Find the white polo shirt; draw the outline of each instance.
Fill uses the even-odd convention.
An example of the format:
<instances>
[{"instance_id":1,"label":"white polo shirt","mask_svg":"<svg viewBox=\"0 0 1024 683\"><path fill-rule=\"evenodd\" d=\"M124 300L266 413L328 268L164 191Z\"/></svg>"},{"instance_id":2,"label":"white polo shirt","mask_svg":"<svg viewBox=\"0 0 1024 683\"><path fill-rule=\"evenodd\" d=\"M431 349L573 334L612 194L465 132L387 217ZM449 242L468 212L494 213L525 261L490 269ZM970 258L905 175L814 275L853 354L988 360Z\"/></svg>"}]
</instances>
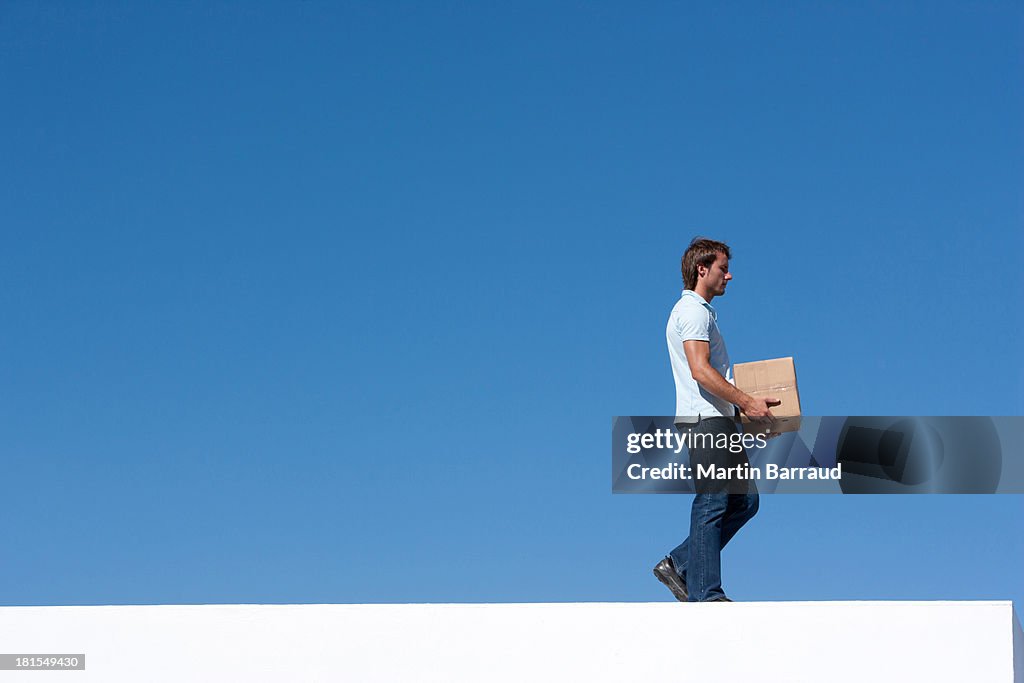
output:
<instances>
[{"instance_id":1,"label":"white polo shirt","mask_svg":"<svg viewBox=\"0 0 1024 683\"><path fill-rule=\"evenodd\" d=\"M735 408L731 403L705 390L692 377L683 347L683 341L694 340L708 341L710 346L710 365L728 381L733 382L731 365L726 346L718 327L716 313L712 306L693 290L683 290L681 297L672 310L667 323L666 334L669 353L676 389L676 422L696 422L699 418L720 416L731 417L735 416Z\"/></svg>"}]
</instances>

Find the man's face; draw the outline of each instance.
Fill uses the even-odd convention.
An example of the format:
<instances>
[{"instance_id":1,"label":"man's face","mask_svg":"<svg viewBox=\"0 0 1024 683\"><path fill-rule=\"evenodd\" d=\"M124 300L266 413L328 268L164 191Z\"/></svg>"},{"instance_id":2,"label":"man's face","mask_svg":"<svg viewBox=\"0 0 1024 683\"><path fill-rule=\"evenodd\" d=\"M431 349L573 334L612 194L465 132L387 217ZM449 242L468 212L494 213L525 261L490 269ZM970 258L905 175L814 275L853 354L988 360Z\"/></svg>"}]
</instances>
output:
<instances>
[{"instance_id":1,"label":"man's face","mask_svg":"<svg viewBox=\"0 0 1024 683\"><path fill-rule=\"evenodd\" d=\"M728 259L723 253L718 253L715 260L707 270L703 267L699 268L699 277L704 284L708 293L714 296L720 296L724 294L726 289L727 283L732 279L732 275L729 271L729 264Z\"/></svg>"}]
</instances>

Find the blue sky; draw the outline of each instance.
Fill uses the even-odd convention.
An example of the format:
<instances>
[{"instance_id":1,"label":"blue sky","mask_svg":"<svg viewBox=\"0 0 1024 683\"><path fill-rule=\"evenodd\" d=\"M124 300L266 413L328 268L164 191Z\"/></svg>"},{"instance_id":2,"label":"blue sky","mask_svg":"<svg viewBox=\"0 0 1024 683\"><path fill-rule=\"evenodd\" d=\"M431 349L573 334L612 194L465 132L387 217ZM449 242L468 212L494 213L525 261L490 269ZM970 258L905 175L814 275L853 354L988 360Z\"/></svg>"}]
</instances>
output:
<instances>
[{"instance_id":1,"label":"blue sky","mask_svg":"<svg viewBox=\"0 0 1024 683\"><path fill-rule=\"evenodd\" d=\"M663 326L681 287L677 261L692 235L705 234L732 244L734 284L716 307L734 361L794 355L807 414L1024 414L1024 373L1020 355L1024 154L1024 10L1015 3L738 3L700 7L598 3L10 3L0 8L0 235L0 405L5 473L0 515L0 604L661 600L670 598L649 568L686 533L690 499L685 496L612 496L609 475L611 416L670 413L675 402ZM771 496L725 554L725 588L738 599L1024 599L1024 499L1019 496Z\"/></svg>"}]
</instances>

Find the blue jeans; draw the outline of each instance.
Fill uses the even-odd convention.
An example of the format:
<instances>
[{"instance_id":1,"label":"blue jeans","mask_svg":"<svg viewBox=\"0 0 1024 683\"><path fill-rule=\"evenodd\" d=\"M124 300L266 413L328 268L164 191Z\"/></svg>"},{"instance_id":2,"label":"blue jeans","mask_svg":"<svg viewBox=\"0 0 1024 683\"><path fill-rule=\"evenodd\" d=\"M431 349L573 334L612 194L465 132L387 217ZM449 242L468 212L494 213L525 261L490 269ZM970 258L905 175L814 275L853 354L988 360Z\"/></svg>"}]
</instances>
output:
<instances>
[{"instance_id":1,"label":"blue jeans","mask_svg":"<svg viewBox=\"0 0 1024 683\"><path fill-rule=\"evenodd\" d=\"M691 508L690 536L669 553L677 571L686 583L690 601L707 601L723 595L721 572L721 551L743 525L755 515L758 509L759 499L754 480L737 482L706 482L699 486ZM696 473L698 464L706 465L713 463L721 467L740 465L748 462L745 451L733 453L726 448L711 448L691 447L689 451L691 471ZM689 429L695 433L734 434L740 431L732 418L716 417L703 419Z\"/></svg>"}]
</instances>

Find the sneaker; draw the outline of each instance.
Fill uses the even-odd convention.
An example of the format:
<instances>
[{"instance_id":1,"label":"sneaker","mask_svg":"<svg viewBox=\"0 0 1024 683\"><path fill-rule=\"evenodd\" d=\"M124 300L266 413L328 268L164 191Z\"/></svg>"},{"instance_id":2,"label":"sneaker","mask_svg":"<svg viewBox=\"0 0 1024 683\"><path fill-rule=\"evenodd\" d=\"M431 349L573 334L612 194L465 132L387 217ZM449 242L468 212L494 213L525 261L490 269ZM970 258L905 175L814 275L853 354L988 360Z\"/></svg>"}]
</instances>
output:
<instances>
[{"instance_id":1,"label":"sneaker","mask_svg":"<svg viewBox=\"0 0 1024 683\"><path fill-rule=\"evenodd\" d=\"M734 602L724 595L720 595L706 602Z\"/></svg>"},{"instance_id":2,"label":"sneaker","mask_svg":"<svg viewBox=\"0 0 1024 683\"><path fill-rule=\"evenodd\" d=\"M671 557L667 557L662 560L654 567L653 572L657 579L665 585L671 592L676 599L682 602L688 602L688 592L685 580L680 577L676 571Z\"/></svg>"}]
</instances>

